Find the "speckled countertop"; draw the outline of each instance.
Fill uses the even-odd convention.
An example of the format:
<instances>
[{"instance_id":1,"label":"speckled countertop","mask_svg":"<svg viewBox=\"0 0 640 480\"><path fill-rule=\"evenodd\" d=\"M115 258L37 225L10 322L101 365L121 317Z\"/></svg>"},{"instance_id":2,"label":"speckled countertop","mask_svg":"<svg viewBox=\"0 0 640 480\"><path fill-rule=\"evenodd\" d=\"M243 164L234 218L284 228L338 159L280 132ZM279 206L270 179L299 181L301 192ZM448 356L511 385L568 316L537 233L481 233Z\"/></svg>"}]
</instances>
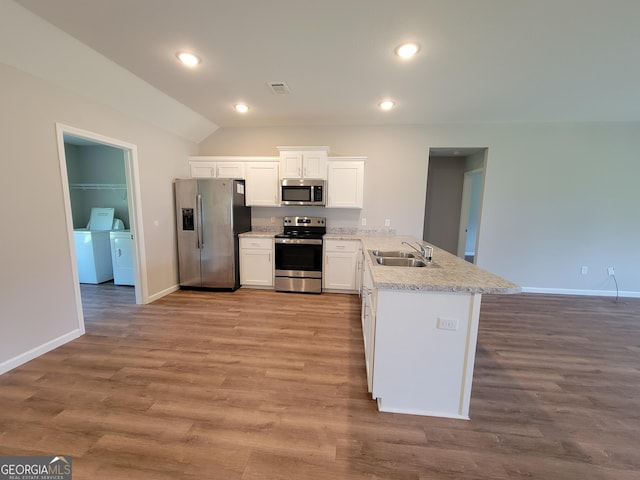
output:
<instances>
[{"instance_id":1,"label":"speckled countertop","mask_svg":"<svg viewBox=\"0 0 640 480\"><path fill-rule=\"evenodd\" d=\"M251 230L253 231L238 234L239 237L244 238L273 238L277 234L281 232L279 231L259 231Z\"/></svg>"},{"instance_id":2,"label":"speckled countertop","mask_svg":"<svg viewBox=\"0 0 640 480\"><path fill-rule=\"evenodd\" d=\"M362 240L365 260L370 268L374 284L379 289L454 292L498 294L519 293L522 287L469 263L439 248L434 246L433 265L418 268L404 267L395 267L379 265L372 260L369 250L401 250L415 253L412 249L401 242L406 241L415 245L419 240L409 236L367 236L336 233L325 235L324 239L345 240Z\"/></svg>"},{"instance_id":3,"label":"speckled countertop","mask_svg":"<svg viewBox=\"0 0 640 480\"><path fill-rule=\"evenodd\" d=\"M397 267L378 265L372 260L369 250L398 250L415 252L401 242L406 241L415 245L418 241L415 237L390 235L385 232L371 231L354 233L334 231L325 235L324 240L362 240L365 260L370 268L374 284L377 289L453 292L500 294L520 293L521 287L513 283L461 259L439 248L434 246L433 264L426 267ZM273 229L253 230L239 235L240 237L259 238L272 238L281 231Z\"/></svg>"}]
</instances>

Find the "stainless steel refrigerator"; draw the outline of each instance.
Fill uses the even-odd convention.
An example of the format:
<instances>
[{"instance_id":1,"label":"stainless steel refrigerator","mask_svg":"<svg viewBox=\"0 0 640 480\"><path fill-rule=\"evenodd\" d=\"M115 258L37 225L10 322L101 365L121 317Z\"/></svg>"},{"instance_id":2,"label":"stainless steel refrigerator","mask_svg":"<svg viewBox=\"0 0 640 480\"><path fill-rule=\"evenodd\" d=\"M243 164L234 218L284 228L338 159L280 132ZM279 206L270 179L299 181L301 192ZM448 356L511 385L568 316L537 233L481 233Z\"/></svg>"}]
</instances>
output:
<instances>
[{"instance_id":1,"label":"stainless steel refrigerator","mask_svg":"<svg viewBox=\"0 0 640 480\"><path fill-rule=\"evenodd\" d=\"M245 185L243 180L208 179L175 179L175 194L180 287L184 288L226 290L234 290L240 287L239 262L239 243L238 234L251 230L251 208L245 205Z\"/></svg>"}]
</instances>

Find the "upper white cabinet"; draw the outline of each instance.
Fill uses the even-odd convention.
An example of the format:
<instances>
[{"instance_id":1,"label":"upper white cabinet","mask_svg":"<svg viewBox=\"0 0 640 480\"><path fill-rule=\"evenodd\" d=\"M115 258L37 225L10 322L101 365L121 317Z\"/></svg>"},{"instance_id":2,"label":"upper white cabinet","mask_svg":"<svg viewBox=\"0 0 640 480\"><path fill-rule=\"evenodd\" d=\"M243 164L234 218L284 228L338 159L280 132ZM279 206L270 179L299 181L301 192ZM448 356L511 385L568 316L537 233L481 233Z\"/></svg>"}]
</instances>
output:
<instances>
[{"instance_id":1,"label":"upper white cabinet","mask_svg":"<svg viewBox=\"0 0 640 480\"><path fill-rule=\"evenodd\" d=\"M240 161L236 158L212 157L211 156L205 157L199 156L197 157L189 157L190 174L192 178L228 178L245 179L245 162Z\"/></svg>"},{"instance_id":2,"label":"upper white cabinet","mask_svg":"<svg viewBox=\"0 0 640 480\"><path fill-rule=\"evenodd\" d=\"M326 180L327 208L350 208L359 209L363 208L364 170L366 157L328 157L329 147L277 147L280 153L280 157L236 156L188 156L191 178L234 178L246 180L246 203L250 206L280 206L280 184L282 179L305 179Z\"/></svg>"},{"instance_id":3,"label":"upper white cabinet","mask_svg":"<svg viewBox=\"0 0 640 480\"><path fill-rule=\"evenodd\" d=\"M246 194L245 201L247 206L280 206L279 201L279 162L275 161L268 161L260 162L254 161L245 163Z\"/></svg>"},{"instance_id":4,"label":"upper white cabinet","mask_svg":"<svg viewBox=\"0 0 640 480\"><path fill-rule=\"evenodd\" d=\"M327 169L328 147L282 147L277 147L280 152L280 179L327 179Z\"/></svg>"},{"instance_id":5,"label":"upper white cabinet","mask_svg":"<svg viewBox=\"0 0 640 480\"><path fill-rule=\"evenodd\" d=\"M364 172L365 157L348 158L335 157L329 159L327 170L327 182L328 190L327 207L338 208L363 208Z\"/></svg>"}]
</instances>

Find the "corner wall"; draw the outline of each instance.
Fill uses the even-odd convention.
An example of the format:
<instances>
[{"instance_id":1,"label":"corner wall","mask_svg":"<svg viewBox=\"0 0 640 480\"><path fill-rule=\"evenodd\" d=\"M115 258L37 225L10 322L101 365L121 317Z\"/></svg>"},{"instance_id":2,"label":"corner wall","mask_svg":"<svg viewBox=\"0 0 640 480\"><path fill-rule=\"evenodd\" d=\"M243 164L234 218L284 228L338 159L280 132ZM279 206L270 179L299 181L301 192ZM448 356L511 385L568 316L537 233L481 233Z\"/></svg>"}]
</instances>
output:
<instances>
[{"instance_id":1,"label":"corner wall","mask_svg":"<svg viewBox=\"0 0 640 480\"><path fill-rule=\"evenodd\" d=\"M56 121L136 145L138 152L147 264L147 283L150 296L161 294L177 286L177 261L173 207L172 180L176 177L188 175L187 156L196 153L197 145L67 91L0 63L0 116L3 126L0 130L0 143L3 149L0 180L0 200L5 207L0 210L0 221L3 226L3 237L0 255L0 373L9 369L81 334L76 310L70 253L56 134Z\"/></svg>"}]
</instances>

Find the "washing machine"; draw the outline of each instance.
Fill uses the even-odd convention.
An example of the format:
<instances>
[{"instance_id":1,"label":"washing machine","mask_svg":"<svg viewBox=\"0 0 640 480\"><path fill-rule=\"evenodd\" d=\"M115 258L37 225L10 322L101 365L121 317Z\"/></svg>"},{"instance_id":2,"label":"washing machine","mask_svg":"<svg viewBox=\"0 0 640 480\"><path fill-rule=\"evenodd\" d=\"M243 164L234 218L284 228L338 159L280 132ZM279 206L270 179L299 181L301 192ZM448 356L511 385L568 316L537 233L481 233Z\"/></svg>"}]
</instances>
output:
<instances>
[{"instance_id":1,"label":"washing machine","mask_svg":"<svg viewBox=\"0 0 640 480\"><path fill-rule=\"evenodd\" d=\"M96 284L105 282L113 279L113 272L111 255L110 232L114 224L114 208L92 208L90 219L87 228L74 230L75 249L80 283Z\"/></svg>"},{"instance_id":2,"label":"washing machine","mask_svg":"<svg viewBox=\"0 0 640 480\"><path fill-rule=\"evenodd\" d=\"M109 233L111 246L110 247L114 284L119 285L128 285L132 286L135 284L134 275L132 250L133 246L132 236L129 230L114 230Z\"/></svg>"}]
</instances>

